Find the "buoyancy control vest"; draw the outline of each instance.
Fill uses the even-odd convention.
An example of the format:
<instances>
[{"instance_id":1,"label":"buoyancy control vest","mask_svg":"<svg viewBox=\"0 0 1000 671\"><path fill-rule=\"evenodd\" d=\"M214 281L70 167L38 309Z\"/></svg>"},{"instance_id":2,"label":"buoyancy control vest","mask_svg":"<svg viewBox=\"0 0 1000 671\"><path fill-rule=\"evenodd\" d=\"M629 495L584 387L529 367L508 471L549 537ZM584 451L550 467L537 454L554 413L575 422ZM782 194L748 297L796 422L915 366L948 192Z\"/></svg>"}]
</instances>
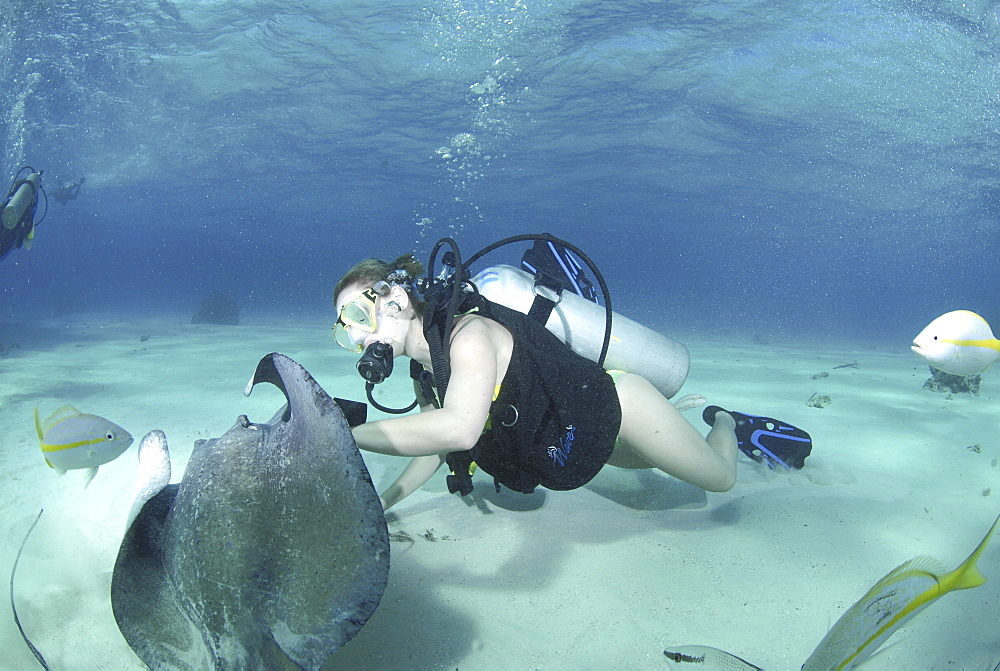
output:
<instances>
[{"instance_id":1,"label":"buoyancy control vest","mask_svg":"<svg viewBox=\"0 0 1000 671\"><path fill-rule=\"evenodd\" d=\"M462 313L473 311L506 327L513 335L513 348L510 363L501 384L501 389L490 410L491 426L471 450L448 454L448 463L453 473L449 478L449 490L466 493L471 490L470 461L493 477L498 490L501 485L522 493L532 493L537 485L556 490L574 489L588 483L605 464L613 451L621 421L621 410L614 383L600 365L574 352L534 318L495 303L476 293L470 293L463 302Z\"/></svg>"}]
</instances>

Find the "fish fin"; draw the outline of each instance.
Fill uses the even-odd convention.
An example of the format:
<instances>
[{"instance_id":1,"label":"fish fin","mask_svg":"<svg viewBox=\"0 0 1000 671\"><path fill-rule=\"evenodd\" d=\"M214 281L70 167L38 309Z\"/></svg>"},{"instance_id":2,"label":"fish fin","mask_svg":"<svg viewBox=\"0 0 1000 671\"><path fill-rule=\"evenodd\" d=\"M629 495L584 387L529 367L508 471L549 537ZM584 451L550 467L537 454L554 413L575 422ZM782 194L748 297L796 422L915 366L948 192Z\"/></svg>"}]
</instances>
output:
<instances>
[{"instance_id":1,"label":"fish fin","mask_svg":"<svg viewBox=\"0 0 1000 671\"><path fill-rule=\"evenodd\" d=\"M53 464L46 458L45 457L45 462L49 467L50 468L54 468Z\"/></svg>"},{"instance_id":2,"label":"fish fin","mask_svg":"<svg viewBox=\"0 0 1000 671\"><path fill-rule=\"evenodd\" d=\"M41 443L44 434L42 429L39 412L39 406L36 404L34 415L36 429L40 443Z\"/></svg>"},{"instance_id":3,"label":"fish fin","mask_svg":"<svg viewBox=\"0 0 1000 671\"><path fill-rule=\"evenodd\" d=\"M985 583L986 579L978 569L976 564L1000 523L999 515L981 542L965 561L954 570L942 578L942 583L945 589L967 589L976 587Z\"/></svg>"},{"instance_id":4,"label":"fish fin","mask_svg":"<svg viewBox=\"0 0 1000 671\"><path fill-rule=\"evenodd\" d=\"M943 564L935 558L927 556L918 556L903 563L888 573L871 588L866 596L882 591L889 585L914 574L923 574L937 581L945 571Z\"/></svg>"},{"instance_id":5,"label":"fish fin","mask_svg":"<svg viewBox=\"0 0 1000 671\"><path fill-rule=\"evenodd\" d=\"M43 428L45 433L52 429L55 425L64 420L73 417L81 415L80 411L69 405L65 405L56 409L45 421Z\"/></svg>"},{"instance_id":6,"label":"fish fin","mask_svg":"<svg viewBox=\"0 0 1000 671\"><path fill-rule=\"evenodd\" d=\"M97 466L86 470L85 473L85 478L83 487L87 488L96 475L98 470Z\"/></svg>"},{"instance_id":7,"label":"fish fin","mask_svg":"<svg viewBox=\"0 0 1000 671\"><path fill-rule=\"evenodd\" d=\"M59 476L63 476L66 472L66 470L59 467L55 466L50 463L50 465L56 472Z\"/></svg>"}]
</instances>

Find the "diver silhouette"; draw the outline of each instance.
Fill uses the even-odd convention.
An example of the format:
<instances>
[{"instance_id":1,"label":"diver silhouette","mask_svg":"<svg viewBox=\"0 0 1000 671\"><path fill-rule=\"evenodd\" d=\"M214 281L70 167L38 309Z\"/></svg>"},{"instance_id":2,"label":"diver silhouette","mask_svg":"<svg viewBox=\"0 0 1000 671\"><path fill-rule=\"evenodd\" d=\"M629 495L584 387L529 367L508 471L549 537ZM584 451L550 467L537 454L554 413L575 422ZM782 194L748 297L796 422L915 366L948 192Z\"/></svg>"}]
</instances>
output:
<instances>
[{"instance_id":1,"label":"diver silhouette","mask_svg":"<svg viewBox=\"0 0 1000 671\"><path fill-rule=\"evenodd\" d=\"M11 187L0 208L0 260L6 256L14 249L23 247L29 250L33 241L35 227L44 217L37 222L34 219L38 202L39 191L45 195L41 182L42 171L36 171L29 166L24 166L16 174ZM27 170L27 177L21 176ZM47 195L46 197L46 213L47 211Z\"/></svg>"},{"instance_id":2,"label":"diver silhouette","mask_svg":"<svg viewBox=\"0 0 1000 671\"><path fill-rule=\"evenodd\" d=\"M53 192L53 197L60 205L65 206L71 200L76 198L82 185L85 181L85 177L81 176L79 179L69 182L64 183Z\"/></svg>"}]
</instances>

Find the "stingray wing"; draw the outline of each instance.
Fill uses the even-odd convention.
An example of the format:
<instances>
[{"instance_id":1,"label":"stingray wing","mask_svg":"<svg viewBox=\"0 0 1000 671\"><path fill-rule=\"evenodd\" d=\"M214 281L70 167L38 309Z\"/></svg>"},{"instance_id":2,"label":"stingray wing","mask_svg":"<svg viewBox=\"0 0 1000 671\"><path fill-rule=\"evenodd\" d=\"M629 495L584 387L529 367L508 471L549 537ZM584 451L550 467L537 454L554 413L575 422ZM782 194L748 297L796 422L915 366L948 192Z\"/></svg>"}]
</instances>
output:
<instances>
[{"instance_id":1,"label":"stingray wing","mask_svg":"<svg viewBox=\"0 0 1000 671\"><path fill-rule=\"evenodd\" d=\"M199 629L184 615L164 567L167 522L178 491L178 485L169 485L170 463L166 438L162 431L152 431L142 439L139 449L139 468L134 489L134 502L129 515L127 529L114 567L111 589L112 608L120 630L132 649L152 668L207 668L212 662L205 649Z\"/></svg>"},{"instance_id":2,"label":"stingray wing","mask_svg":"<svg viewBox=\"0 0 1000 671\"><path fill-rule=\"evenodd\" d=\"M111 590L112 608L121 633L134 651L151 669L203 669L212 667L212 661L205 648L200 629L185 616L163 566L164 555L165 525L178 490L178 485L169 485L148 500L123 539L114 568Z\"/></svg>"}]
</instances>

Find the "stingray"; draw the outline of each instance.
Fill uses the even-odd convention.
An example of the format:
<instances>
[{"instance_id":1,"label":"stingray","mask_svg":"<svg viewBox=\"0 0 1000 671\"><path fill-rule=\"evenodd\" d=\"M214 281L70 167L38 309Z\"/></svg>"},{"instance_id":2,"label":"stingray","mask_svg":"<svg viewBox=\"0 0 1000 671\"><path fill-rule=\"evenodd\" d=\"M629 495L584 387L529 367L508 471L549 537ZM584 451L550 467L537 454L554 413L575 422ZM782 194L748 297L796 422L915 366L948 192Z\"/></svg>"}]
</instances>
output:
<instances>
[{"instance_id":1,"label":"stingray","mask_svg":"<svg viewBox=\"0 0 1000 671\"><path fill-rule=\"evenodd\" d=\"M114 615L125 640L149 668L316 668L355 636L377 607L386 586L389 564L389 541L383 510L339 403L353 403L331 399L305 369L286 356L274 352L262 358L244 393L248 395L255 384L268 381L281 389L288 403L267 423L251 423L244 414L223 436L196 444L180 484L170 484L170 463L165 434L152 430L140 443L135 498L112 576L111 596Z\"/></svg>"}]
</instances>

